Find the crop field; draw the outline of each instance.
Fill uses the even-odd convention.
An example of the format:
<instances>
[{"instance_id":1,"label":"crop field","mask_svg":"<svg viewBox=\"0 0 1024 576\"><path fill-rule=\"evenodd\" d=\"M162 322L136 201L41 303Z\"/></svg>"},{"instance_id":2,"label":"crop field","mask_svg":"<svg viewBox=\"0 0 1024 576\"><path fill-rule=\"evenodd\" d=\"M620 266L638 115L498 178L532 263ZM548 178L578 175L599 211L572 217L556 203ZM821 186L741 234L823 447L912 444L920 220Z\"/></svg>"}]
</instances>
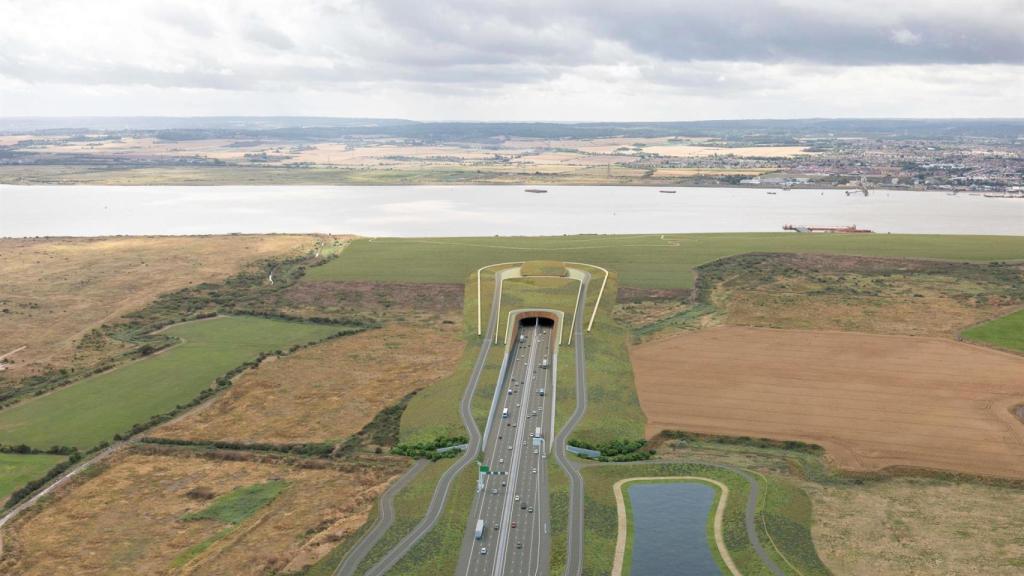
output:
<instances>
[{"instance_id":1,"label":"crop field","mask_svg":"<svg viewBox=\"0 0 1024 576\"><path fill-rule=\"evenodd\" d=\"M962 335L965 339L988 344L1019 352L1024 352L1024 309L1014 313L968 329L963 331Z\"/></svg>"},{"instance_id":2,"label":"crop field","mask_svg":"<svg viewBox=\"0 0 1024 576\"><path fill-rule=\"evenodd\" d=\"M47 394L24 401L0 412L0 444L25 444L42 449L56 445L73 446L86 449L126 431L136 424L188 402L213 383L215 378L262 353L319 340L338 332L338 326L297 323L249 317L225 317L173 326L165 331L183 341L164 352L89 378Z\"/></svg>"},{"instance_id":3,"label":"crop field","mask_svg":"<svg viewBox=\"0 0 1024 576\"><path fill-rule=\"evenodd\" d=\"M1009 410L1024 397L1024 357L941 339L836 332L717 327L645 343L630 350L641 404L648 418L647 436L668 430L806 441L824 446L833 465L853 471L872 471L894 466L934 469L980 475L1024 478L1024 430Z\"/></svg>"},{"instance_id":4,"label":"crop field","mask_svg":"<svg viewBox=\"0 0 1024 576\"><path fill-rule=\"evenodd\" d=\"M262 575L268 573L293 572L313 564L366 521L377 497L404 468L405 462L388 458L349 463L309 461L302 465L264 456L257 460L221 459L212 454L175 451L129 453L59 490L48 504L20 516L5 529L5 554L0 563L0 572L7 574L39 575L64 573L70 565L81 575L192 574ZM146 503L141 514L139 503Z\"/></svg>"},{"instance_id":5,"label":"crop field","mask_svg":"<svg viewBox=\"0 0 1024 576\"><path fill-rule=\"evenodd\" d=\"M621 285L629 287L676 289L692 287L694 280L693 268L719 258L749 252L808 252L890 257L947 259L973 261L1024 260L1024 237L911 235L884 234L826 235L774 233L737 234L593 235L555 237L512 237L411 239L387 238L355 240L340 258L309 271L307 280L371 280L393 282L427 282L440 283L463 282L467 275L484 265L506 261L549 260L592 263L618 273Z\"/></svg>"},{"instance_id":6,"label":"crop field","mask_svg":"<svg viewBox=\"0 0 1024 576\"><path fill-rule=\"evenodd\" d=\"M751 254L720 260L700 268L705 300L724 312L724 322L730 324L779 328L843 330L878 333L953 337L960 329L1004 314L1024 304L1024 265L981 264L921 260L789 254ZM991 328L1011 338L1015 331L1011 317L1004 330L995 322ZM1024 314L1020 324L1024 328Z\"/></svg>"},{"instance_id":7,"label":"crop field","mask_svg":"<svg viewBox=\"0 0 1024 576\"><path fill-rule=\"evenodd\" d=\"M65 459L64 456L45 454L22 454L0 453L0 502L4 501L15 491L30 481L43 476L49 469Z\"/></svg>"},{"instance_id":8,"label":"crop field","mask_svg":"<svg viewBox=\"0 0 1024 576\"><path fill-rule=\"evenodd\" d=\"M75 346L87 332L103 323L144 306L159 294L196 284L221 280L241 270L255 260L308 251L316 240L310 236L280 235L239 235L228 236L97 238L0 239L0 277L4 278L0 299L0 355L22 346L26 348L10 357L8 369L0 372L0 388L17 378L50 368L88 365L99 356L117 352L112 341L106 349L95 352Z\"/></svg>"},{"instance_id":9,"label":"crop field","mask_svg":"<svg viewBox=\"0 0 1024 576\"><path fill-rule=\"evenodd\" d=\"M234 385L207 405L159 428L149 435L166 438L280 444L340 441L359 431L381 410L396 403L408 394L431 385L453 372L464 346L457 336L459 328L452 324L438 324L432 327L390 324L385 327L327 341L281 358L268 360L237 378Z\"/></svg>"}]
</instances>

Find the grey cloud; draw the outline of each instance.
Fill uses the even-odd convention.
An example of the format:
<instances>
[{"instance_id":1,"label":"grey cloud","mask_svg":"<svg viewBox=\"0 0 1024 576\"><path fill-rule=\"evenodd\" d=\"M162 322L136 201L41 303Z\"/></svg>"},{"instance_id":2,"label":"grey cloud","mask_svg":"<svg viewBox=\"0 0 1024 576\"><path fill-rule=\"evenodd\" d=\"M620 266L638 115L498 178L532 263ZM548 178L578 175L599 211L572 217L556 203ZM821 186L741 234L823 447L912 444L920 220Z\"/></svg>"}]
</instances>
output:
<instances>
[{"instance_id":1,"label":"grey cloud","mask_svg":"<svg viewBox=\"0 0 1024 576\"><path fill-rule=\"evenodd\" d=\"M252 18L244 22L242 30L243 37L248 40L276 50L289 50L295 48L295 43L288 35L268 25L260 19Z\"/></svg>"}]
</instances>

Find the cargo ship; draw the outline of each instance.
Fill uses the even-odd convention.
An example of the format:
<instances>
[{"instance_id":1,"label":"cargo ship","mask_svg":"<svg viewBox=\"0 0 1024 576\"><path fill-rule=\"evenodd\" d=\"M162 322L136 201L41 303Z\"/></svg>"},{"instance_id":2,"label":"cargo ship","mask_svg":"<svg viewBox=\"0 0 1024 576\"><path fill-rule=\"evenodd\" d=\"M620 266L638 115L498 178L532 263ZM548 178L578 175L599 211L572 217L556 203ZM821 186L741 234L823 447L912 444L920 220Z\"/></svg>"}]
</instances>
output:
<instances>
[{"instance_id":1,"label":"cargo ship","mask_svg":"<svg viewBox=\"0 0 1024 576\"><path fill-rule=\"evenodd\" d=\"M525 189L526 190L524 191L528 193L541 194L549 192L545 189L531 188Z\"/></svg>"},{"instance_id":2,"label":"cargo ship","mask_svg":"<svg viewBox=\"0 0 1024 576\"><path fill-rule=\"evenodd\" d=\"M845 234L868 233L872 233L872 230L858 228L857 225L837 227L823 227L796 225L787 225L783 226L783 230L794 231L800 233L834 233Z\"/></svg>"}]
</instances>

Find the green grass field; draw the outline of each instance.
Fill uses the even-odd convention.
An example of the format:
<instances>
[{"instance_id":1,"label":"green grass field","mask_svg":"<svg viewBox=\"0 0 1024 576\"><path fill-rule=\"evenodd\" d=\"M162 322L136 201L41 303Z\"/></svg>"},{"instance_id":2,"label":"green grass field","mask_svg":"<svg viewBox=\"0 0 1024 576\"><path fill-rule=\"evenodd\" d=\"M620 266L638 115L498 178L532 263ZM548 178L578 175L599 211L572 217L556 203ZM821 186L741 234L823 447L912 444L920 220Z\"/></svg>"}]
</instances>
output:
<instances>
[{"instance_id":1,"label":"green grass field","mask_svg":"<svg viewBox=\"0 0 1024 576\"><path fill-rule=\"evenodd\" d=\"M162 353L86 379L46 395L27 400L0 412L0 444L23 444L42 449L57 445L72 446L87 449L128 430L134 425L190 401L218 377L261 353L319 340L339 331L337 326L298 323L250 317L228 317L178 325L166 330L168 334L181 338L183 342Z\"/></svg>"},{"instance_id":2,"label":"green grass field","mask_svg":"<svg viewBox=\"0 0 1024 576\"><path fill-rule=\"evenodd\" d=\"M962 337L968 340L990 344L1013 351L1024 352L1024 309L1008 315L970 328L962 332Z\"/></svg>"},{"instance_id":3,"label":"green grass field","mask_svg":"<svg viewBox=\"0 0 1024 576\"><path fill-rule=\"evenodd\" d=\"M63 456L44 454L18 454L0 453L0 502L4 501L16 490L20 488L30 481L43 476L49 469L65 459Z\"/></svg>"},{"instance_id":4,"label":"green grass field","mask_svg":"<svg viewBox=\"0 0 1024 576\"><path fill-rule=\"evenodd\" d=\"M845 235L780 233L637 235L594 235L551 237L509 237L412 239L387 238L354 240L339 259L308 271L307 280L360 280L462 283L467 275L484 265L508 261L555 260L596 264L618 273L622 286L651 288L692 288L694 267L722 257L749 252L807 252L980 261L1024 259L1024 236L978 236L867 234Z\"/></svg>"},{"instance_id":5,"label":"green grass field","mask_svg":"<svg viewBox=\"0 0 1024 576\"><path fill-rule=\"evenodd\" d=\"M272 480L265 483L239 487L217 498L208 506L202 510L187 515L182 518L189 521L211 519L230 524L237 524L243 521L264 506L271 502L287 487L287 483L281 480Z\"/></svg>"}]
</instances>

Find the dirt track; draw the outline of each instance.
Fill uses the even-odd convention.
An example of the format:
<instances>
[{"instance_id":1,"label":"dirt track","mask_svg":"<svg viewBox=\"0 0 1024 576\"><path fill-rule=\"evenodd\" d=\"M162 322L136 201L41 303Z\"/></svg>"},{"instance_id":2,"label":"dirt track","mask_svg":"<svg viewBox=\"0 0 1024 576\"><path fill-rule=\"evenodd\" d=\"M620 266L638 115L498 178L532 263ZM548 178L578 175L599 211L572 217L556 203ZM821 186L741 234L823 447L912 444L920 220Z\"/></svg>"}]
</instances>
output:
<instances>
[{"instance_id":1,"label":"dirt track","mask_svg":"<svg viewBox=\"0 0 1024 576\"><path fill-rule=\"evenodd\" d=\"M1012 415L1012 408L1024 399L1024 358L938 338L869 335L854 333L719 327L650 342L630 350L641 404L648 418L647 434L651 436L664 429L809 441L823 445L836 466L851 470L873 470L900 465L1024 479L1024 426Z\"/></svg>"}]
</instances>

